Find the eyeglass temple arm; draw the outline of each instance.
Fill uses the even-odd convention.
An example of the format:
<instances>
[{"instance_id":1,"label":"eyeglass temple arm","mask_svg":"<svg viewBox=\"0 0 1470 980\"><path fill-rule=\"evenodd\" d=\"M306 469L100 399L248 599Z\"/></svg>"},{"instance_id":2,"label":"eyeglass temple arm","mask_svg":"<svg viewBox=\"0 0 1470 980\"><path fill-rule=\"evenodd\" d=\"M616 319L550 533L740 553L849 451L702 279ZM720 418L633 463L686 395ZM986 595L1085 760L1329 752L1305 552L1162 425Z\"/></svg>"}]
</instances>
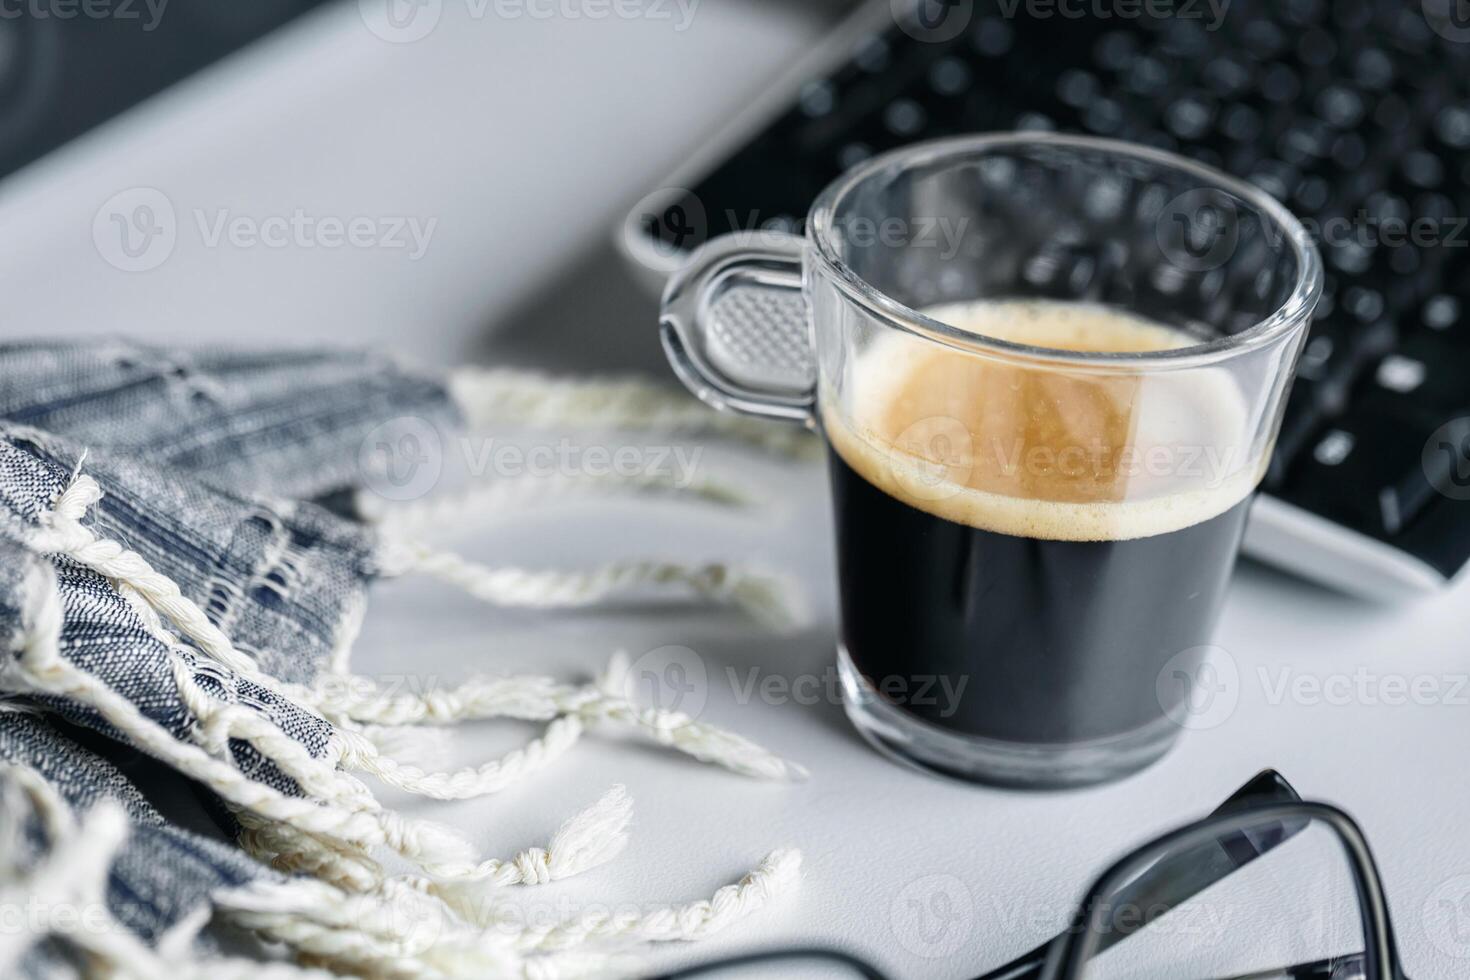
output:
<instances>
[{"instance_id":1,"label":"eyeglass temple arm","mask_svg":"<svg viewBox=\"0 0 1470 980\"><path fill-rule=\"evenodd\" d=\"M1364 954L1356 953L1313 961L1279 969L1251 973L1229 978L1227 980L1351 980L1365 976ZM1402 969L1395 965L1390 980L1408 980Z\"/></svg>"},{"instance_id":2,"label":"eyeglass temple arm","mask_svg":"<svg viewBox=\"0 0 1470 980\"><path fill-rule=\"evenodd\" d=\"M1173 908L1223 879L1291 837L1306 826L1305 822L1295 826L1284 825L1280 836L1249 839L1242 833L1220 841L1219 851L1202 860L1194 854L1182 855L1155 866L1147 877L1139 882L1137 892L1119 902L1145 913L1139 921L1115 923L1114 928L1099 937L1099 952L1143 928ZM1218 815L1240 807L1268 803L1299 802L1301 798L1285 778L1273 769L1266 769L1238 789L1213 812ZM975 980L1039 980L1054 938L997 969L980 976Z\"/></svg>"},{"instance_id":3,"label":"eyeglass temple arm","mask_svg":"<svg viewBox=\"0 0 1470 980\"><path fill-rule=\"evenodd\" d=\"M737 955L716 961L693 966L671 973L649 977L648 980L688 980L711 973L733 968L754 966L784 961L803 960L817 960L848 968L866 980L891 980L888 976L876 966L856 956L835 949L820 947L795 947L772 949Z\"/></svg>"}]
</instances>

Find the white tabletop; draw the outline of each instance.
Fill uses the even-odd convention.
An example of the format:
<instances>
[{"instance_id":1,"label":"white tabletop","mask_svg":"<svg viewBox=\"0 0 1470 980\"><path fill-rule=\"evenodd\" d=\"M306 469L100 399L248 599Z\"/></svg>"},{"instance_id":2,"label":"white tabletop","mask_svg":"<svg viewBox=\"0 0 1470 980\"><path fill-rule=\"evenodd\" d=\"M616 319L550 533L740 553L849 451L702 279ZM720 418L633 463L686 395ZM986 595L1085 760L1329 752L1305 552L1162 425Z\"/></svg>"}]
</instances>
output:
<instances>
[{"instance_id":1,"label":"white tabletop","mask_svg":"<svg viewBox=\"0 0 1470 980\"><path fill-rule=\"evenodd\" d=\"M667 954L675 961L758 945L820 942L860 951L901 976L971 977L1054 935L1091 875L1133 844L1209 811L1258 770L1276 767L1306 796L1341 804L1360 820L1378 854L1410 976L1451 980L1470 972L1470 936L1461 928L1470 886L1470 789L1458 750L1470 734L1470 691L1465 654L1466 584L1408 607L1373 607L1248 563L1236 576L1217 640L1228 687L1171 754L1146 772L1113 785L1073 792L1027 793L962 785L918 775L880 757L856 736L829 690L834 639L831 542L821 466L754 459L748 451L709 446L701 462L703 475L732 474L761 489L769 505L736 514L665 500L542 505L451 535L456 548L488 562L573 568L632 554L743 559L799 575L813 608L811 625L792 637L774 637L733 614L680 605L574 614L542 614L491 609L434 584L394 582L376 594L360 646L359 667L392 679L411 665L415 683L448 683L473 671L545 672L569 678L598 671L614 648L638 657L672 644L689 648L706 673L684 706L703 704L700 718L745 733L812 770L804 784L765 784L702 766L666 751L597 737L524 786L478 802L404 805L465 827L492 854L537 845L556 824L614 782L624 782L637 803L632 843L614 865L515 899L542 916L597 905L695 900L740 874L774 846L795 845L805 854L804 884L787 903L712 942ZM460 742L453 761L465 764L494 755L535 732L529 725L480 725ZM942 890L957 915L927 922L914 917Z\"/></svg>"},{"instance_id":2,"label":"white tabletop","mask_svg":"<svg viewBox=\"0 0 1470 980\"><path fill-rule=\"evenodd\" d=\"M833 650L832 551L820 468L709 445L701 472L729 472L759 487L768 505L739 514L659 500L547 505L452 535L456 547L487 560L566 568L633 553L751 560L795 574L809 595L811 622L793 637L772 637L731 614L678 604L559 615L498 611L428 583L391 583L375 593L357 663L364 671L440 684L476 671L534 671L568 678L597 671L616 648L636 656L672 644L690 648L707 670L702 718L747 734L811 768L805 784L766 785L614 737L593 737L545 774L493 798L447 805L385 797L468 830L493 855L541 844L560 821L621 781L637 801L632 843L616 863L515 898L549 911L698 899L741 874L774 846L795 845L805 854L804 883L788 901L716 941L662 954L674 961L766 944L826 942L864 952L901 976L973 977L1055 932L1091 871L1146 836L1206 812L1261 767L1276 766L1306 795L1340 803L1361 819L1381 862L1409 973L1419 980L1470 975L1470 783L1460 751L1470 740L1465 584L1411 606L1373 607L1251 565L1238 574L1217 639L1235 665L1234 705L1148 772L1115 785L1071 793L1010 793L926 779L882 760L854 735L837 703L736 697L749 679L817 677L826 691ZM389 45L363 30L353 3L329 7L252 59L240 59L0 185L0 292L6 300L3 335L128 333L149 339L375 343L406 347L434 362L511 350L565 364L648 362L652 309L599 257L561 276L570 255L603 242L613 218L805 45L813 30L805 14L773 5L703 5L686 33L655 21L485 23L446 1L441 26L422 42ZM347 218L365 212L438 218L430 249L415 263L394 251L233 248L204 243L194 213L289 214L295 209ZM155 270L130 273L111 266L92 241L94 219L111 196L137 186L163 190L180 216L176 248ZM456 739L456 761L482 760L531 735L529 726L484 723ZM937 923L917 921L910 910L944 890L960 914ZM555 321L568 333L527 338L526 325ZM489 326L511 327L501 348L483 342ZM619 355L608 338L626 335L639 355Z\"/></svg>"}]
</instances>

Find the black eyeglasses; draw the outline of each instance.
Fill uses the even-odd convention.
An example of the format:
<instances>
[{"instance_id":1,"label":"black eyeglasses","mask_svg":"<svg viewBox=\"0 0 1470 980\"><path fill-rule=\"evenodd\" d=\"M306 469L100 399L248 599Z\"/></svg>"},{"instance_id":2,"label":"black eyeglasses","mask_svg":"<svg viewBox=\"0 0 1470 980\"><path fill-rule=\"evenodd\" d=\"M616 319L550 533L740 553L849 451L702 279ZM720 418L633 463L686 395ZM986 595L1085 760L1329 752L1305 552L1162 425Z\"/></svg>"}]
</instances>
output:
<instances>
[{"instance_id":1,"label":"black eyeglasses","mask_svg":"<svg viewBox=\"0 0 1470 980\"><path fill-rule=\"evenodd\" d=\"M1208 817L1155 839L1109 867L1088 889L1067 931L976 980L1406 980L1398 957L1381 880L1366 839L1350 815L1328 804L1303 801L1284 778L1270 769L1244 785ZM811 975L888 980L877 967L841 952L816 949L768 950L691 968L669 977L735 980L780 968Z\"/></svg>"}]
</instances>

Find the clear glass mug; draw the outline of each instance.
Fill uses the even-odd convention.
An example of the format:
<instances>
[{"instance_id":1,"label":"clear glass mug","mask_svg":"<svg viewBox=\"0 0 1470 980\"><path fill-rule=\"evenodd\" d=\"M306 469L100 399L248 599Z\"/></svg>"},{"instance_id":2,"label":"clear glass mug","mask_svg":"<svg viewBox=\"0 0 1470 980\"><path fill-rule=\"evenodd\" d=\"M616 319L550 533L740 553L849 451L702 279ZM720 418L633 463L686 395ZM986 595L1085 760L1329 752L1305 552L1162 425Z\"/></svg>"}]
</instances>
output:
<instances>
[{"instance_id":1,"label":"clear glass mug","mask_svg":"<svg viewBox=\"0 0 1470 980\"><path fill-rule=\"evenodd\" d=\"M929 771L1000 784L1056 788L1117 778L1156 761L1210 704L1208 648L1253 492L1265 472L1299 351L1321 290L1321 262L1305 230L1281 205L1257 189L1204 166L1150 148L1080 137L1022 132L948 139L900 149L855 167L820 194L808 217L805 237L762 231L723 236L700 248L666 286L661 335L675 373L700 397L718 408L804 423L822 434L829 448L840 599L839 656L846 711L864 737L887 753Z\"/></svg>"}]
</instances>

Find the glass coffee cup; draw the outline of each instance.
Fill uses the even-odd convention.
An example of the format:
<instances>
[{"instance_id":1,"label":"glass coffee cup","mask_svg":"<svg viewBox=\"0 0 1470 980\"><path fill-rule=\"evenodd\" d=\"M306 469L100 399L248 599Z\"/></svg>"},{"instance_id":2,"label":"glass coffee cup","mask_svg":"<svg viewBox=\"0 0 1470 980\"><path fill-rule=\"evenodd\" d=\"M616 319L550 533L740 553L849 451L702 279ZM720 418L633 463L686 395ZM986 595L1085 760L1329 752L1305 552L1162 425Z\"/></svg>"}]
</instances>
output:
<instances>
[{"instance_id":1,"label":"glass coffee cup","mask_svg":"<svg viewBox=\"0 0 1470 980\"><path fill-rule=\"evenodd\" d=\"M1320 258L1301 224L1267 194L1217 171L1151 148L1080 137L1028 133L973 136L918 144L867 161L830 184L811 208L804 238L768 230L724 236L701 247L665 289L661 327L666 353L682 380L715 407L808 424L824 437L829 457L840 603L838 658L847 714L862 734L884 752L928 771L1004 785L1059 788L1119 778L1162 757L1198 708L1201 673L1255 490L1270 457L1296 360L1321 289Z\"/></svg>"}]
</instances>

